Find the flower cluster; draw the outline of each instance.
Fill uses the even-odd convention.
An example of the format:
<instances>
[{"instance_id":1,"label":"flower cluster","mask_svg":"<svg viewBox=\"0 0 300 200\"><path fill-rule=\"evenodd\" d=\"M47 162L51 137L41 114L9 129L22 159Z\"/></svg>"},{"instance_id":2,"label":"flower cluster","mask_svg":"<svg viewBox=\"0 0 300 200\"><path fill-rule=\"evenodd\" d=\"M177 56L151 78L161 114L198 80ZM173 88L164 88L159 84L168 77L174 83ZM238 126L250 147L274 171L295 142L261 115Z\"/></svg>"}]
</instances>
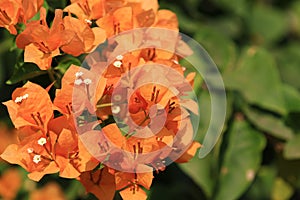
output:
<instances>
[{"instance_id":1,"label":"flower cluster","mask_svg":"<svg viewBox=\"0 0 300 200\"><path fill-rule=\"evenodd\" d=\"M157 0L71 0L71 4L62 10L57 9L50 28L46 20L47 13L42 1L11 0L4 3L0 0L0 25L16 35L16 46L24 50L24 62L33 62L42 70L52 70L54 57L59 55L68 54L76 57L89 52L82 67L71 65L60 81L62 86L56 90L55 96L52 100L48 92L52 85L45 89L34 83L28 82L22 87L15 90L10 101L4 102L7 108L18 135L17 142L8 146L1 156L4 160L21 166L29 172L29 178L38 182L44 175L59 172L59 176L66 178L77 178L85 187L87 191L92 193L100 199L112 200L116 191L120 191L122 198L131 200L147 198L145 190L149 190L153 180L153 171L159 172L172 162L186 162L190 160L201 145L193 140L194 133L191 115L198 115L197 103L186 94L191 93L195 73L187 73L179 63L180 59L191 52L178 37L178 22L175 14L167 10L159 10ZM173 31L163 43L167 50L158 47L157 43L163 36L152 31L149 27ZM137 34L122 34L138 28L147 37L141 37ZM25 29L19 34L16 29L18 23L25 23ZM30 20L38 11L40 20ZM101 53L97 49L100 44L106 47Z\"/></svg>"}]
</instances>

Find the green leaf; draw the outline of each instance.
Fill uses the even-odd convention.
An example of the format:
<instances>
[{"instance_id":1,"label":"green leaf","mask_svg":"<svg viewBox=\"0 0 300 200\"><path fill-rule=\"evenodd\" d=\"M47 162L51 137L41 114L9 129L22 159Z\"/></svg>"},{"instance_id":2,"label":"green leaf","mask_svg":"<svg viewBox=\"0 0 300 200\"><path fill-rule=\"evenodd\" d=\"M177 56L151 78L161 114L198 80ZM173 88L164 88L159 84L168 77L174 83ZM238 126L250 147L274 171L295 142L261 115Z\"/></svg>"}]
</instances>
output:
<instances>
[{"instance_id":1,"label":"green leaf","mask_svg":"<svg viewBox=\"0 0 300 200\"><path fill-rule=\"evenodd\" d=\"M209 198L211 198L213 194L213 190L215 186L216 182L217 170L217 162L216 164L217 158L216 152L215 150L209 154L204 158L203 159L199 159L196 154L194 158L187 163L181 164L180 163L180 168L193 179L194 182L198 184L200 188L204 191L205 195Z\"/></svg>"},{"instance_id":2,"label":"green leaf","mask_svg":"<svg viewBox=\"0 0 300 200\"><path fill-rule=\"evenodd\" d=\"M283 151L284 158L289 159L299 159L300 157L300 153L299 149L300 145L300 134L298 134L293 138L287 142L284 148L284 153Z\"/></svg>"},{"instance_id":3,"label":"green leaf","mask_svg":"<svg viewBox=\"0 0 300 200\"><path fill-rule=\"evenodd\" d=\"M235 64L236 60L236 48L234 43L223 34L220 33L214 29L207 27L202 27L201 31L198 31L195 36L195 38L205 49L212 57L217 66L222 70L227 67L231 67Z\"/></svg>"},{"instance_id":4,"label":"green leaf","mask_svg":"<svg viewBox=\"0 0 300 200\"><path fill-rule=\"evenodd\" d=\"M79 59L69 55L67 55L60 58L56 58L58 59L58 65L53 69L57 70L62 74L64 74L72 64L79 66L81 66L81 63Z\"/></svg>"},{"instance_id":5,"label":"green leaf","mask_svg":"<svg viewBox=\"0 0 300 200\"><path fill-rule=\"evenodd\" d=\"M215 192L215 200L227 200L238 199L241 195L250 185L253 180L261 162L262 156L261 154L265 146L266 141L263 135L255 130L245 121L241 121L235 120L231 129L228 134L228 146L225 153L223 162L221 167L221 171L218 184L218 188Z\"/></svg>"},{"instance_id":6,"label":"green leaf","mask_svg":"<svg viewBox=\"0 0 300 200\"><path fill-rule=\"evenodd\" d=\"M272 115L256 110L258 109L253 109L246 107L243 110L247 117L249 121L259 129L280 139L288 140L292 138L293 138L294 134L291 128L287 127L284 123L282 118L276 117Z\"/></svg>"},{"instance_id":7,"label":"green leaf","mask_svg":"<svg viewBox=\"0 0 300 200\"><path fill-rule=\"evenodd\" d=\"M47 71L43 70L43 71L38 68L38 66L32 63L24 63L23 65L16 70L12 76L6 83L6 84L10 84L9 85L17 83L21 81L28 80L35 77L45 74L47 74Z\"/></svg>"},{"instance_id":8,"label":"green leaf","mask_svg":"<svg viewBox=\"0 0 300 200\"><path fill-rule=\"evenodd\" d=\"M300 92L292 86L285 84L282 86L283 94L286 103L286 107L289 112L300 112Z\"/></svg>"},{"instance_id":9,"label":"green leaf","mask_svg":"<svg viewBox=\"0 0 300 200\"><path fill-rule=\"evenodd\" d=\"M259 5L254 6L247 19L247 25L249 26L250 32L252 35L255 43L264 44L269 44L273 42L277 41L286 34L287 30L287 19L283 12L279 10L277 10L273 7L269 6L265 6L261 4L257 4Z\"/></svg>"},{"instance_id":10,"label":"green leaf","mask_svg":"<svg viewBox=\"0 0 300 200\"><path fill-rule=\"evenodd\" d=\"M281 77L283 81L284 82L299 89L300 89L300 83L299 79L300 69L299 65L300 61L300 53L299 48L300 50L300 45L299 41L292 41L286 45L281 47L275 52L274 56L276 59L278 63L278 67L280 74Z\"/></svg>"},{"instance_id":11,"label":"green leaf","mask_svg":"<svg viewBox=\"0 0 300 200\"><path fill-rule=\"evenodd\" d=\"M261 48L257 49L252 47L247 49L241 57L240 62L238 66L235 70L227 70L223 77L225 82L226 87L229 89L237 90L243 94L243 95L249 103L258 105L266 109L271 110L284 115L287 114L287 111L284 98L282 92L282 85L277 67L273 58L267 51Z\"/></svg>"},{"instance_id":12,"label":"green leaf","mask_svg":"<svg viewBox=\"0 0 300 200\"><path fill-rule=\"evenodd\" d=\"M242 16L246 15L249 11L249 1L245 0L216 0L214 1L220 5L220 6L225 8L229 11L232 12L237 15Z\"/></svg>"},{"instance_id":13,"label":"green leaf","mask_svg":"<svg viewBox=\"0 0 300 200\"><path fill-rule=\"evenodd\" d=\"M271 197L272 200L289 200L293 193L293 188L286 182L281 178L277 178L275 181L275 186L274 184L273 191Z\"/></svg>"},{"instance_id":14,"label":"green leaf","mask_svg":"<svg viewBox=\"0 0 300 200\"><path fill-rule=\"evenodd\" d=\"M243 196L244 196L248 199L269 199L272 193L273 185L274 187L274 182L276 178L276 168L267 166L264 166L260 168L255 179L253 183L249 189Z\"/></svg>"}]
</instances>

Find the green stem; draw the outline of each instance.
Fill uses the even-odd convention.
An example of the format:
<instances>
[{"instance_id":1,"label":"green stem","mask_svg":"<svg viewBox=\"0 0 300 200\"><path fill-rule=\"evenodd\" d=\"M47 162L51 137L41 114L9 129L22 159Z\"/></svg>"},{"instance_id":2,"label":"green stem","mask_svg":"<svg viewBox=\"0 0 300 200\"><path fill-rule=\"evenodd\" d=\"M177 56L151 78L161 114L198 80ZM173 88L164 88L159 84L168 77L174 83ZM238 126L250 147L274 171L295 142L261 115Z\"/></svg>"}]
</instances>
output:
<instances>
[{"instance_id":1,"label":"green stem","mask_svg":"<svg viewBox=\"0 0 300 200\"><path fill-rule=\"evenodd\" d=\"M54 85L58 90L59 86L54 75L55 75L55 73L52 68L49 68L47 71L48 74L51 81L52 82L54 82Z\"/></svg>"}]
</instances>

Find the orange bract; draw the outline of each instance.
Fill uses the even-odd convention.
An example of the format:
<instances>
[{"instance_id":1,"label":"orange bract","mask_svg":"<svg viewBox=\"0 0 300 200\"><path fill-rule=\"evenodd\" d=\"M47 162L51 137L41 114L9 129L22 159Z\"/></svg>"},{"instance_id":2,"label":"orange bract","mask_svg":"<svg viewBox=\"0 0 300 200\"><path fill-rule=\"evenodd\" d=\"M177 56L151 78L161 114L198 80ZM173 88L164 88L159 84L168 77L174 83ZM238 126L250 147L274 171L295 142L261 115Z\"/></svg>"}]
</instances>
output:
<instances>
[{"instance_id":1,"label":"orange bract","mask_svg":"<svg viewBox=\"0 0 300 200\"><path fill-rule=\"evenodd\" d=\"M46 132L48 124L51 118L53 118L53 112L52 103L50 98L47 92L40 86L34 83L28 82L21 88L15 90L12 95L12 100L2 103L7 106L10 116L16 128L27 126L33 126L41 129Z\"/></svg>"},{"instance_id":2,"label":"orange bract","mask_svg":"<svg viewBox=\"0 0 300 200\"><path fill-rule=\"evenodd\" d=\"M75 0L71 1L71 5L67 6L64 10L65 12L69 12L75 14L79 19L84 20L93 20L98 19L103 16L105 11L104 10L104 0Z\"/></svg>"},{"instance_id":3,"label":"orange bract","mask_svg":"<svg viewBox=\"0 0 300 200\"><path fill-rule=\"evenodd\" d=\"M8 0L0 0L0 27L4 27L5 28L12 34L16 35L17 33L15 26L18 22L21 10L21 6L19 2L12 0L6 1Z\"/></svg>"},{"instance_id":4,"label":"orange bract","mask_svg":"<svg viewBox=\"0 0 300 200\"><path fill-rule=\"evenodd\" d=\"M90 192L94 194L98 199L105 200L112 200L115 194L116 187L115 183L115 179L114 175L110 174L107 167L94 171L83 172L79 178L80 181L86 189L87 192Z\"/></svg>"},{"instance_id":5,"label":"orange bract","mask_svg":"<svg viewBox=\"0 0 300 200\"><path fill-rule=\"evenodd\" d=\"M40 13L40 21L33 21L27 24L26 29L22 33L17 36L16 41L17 46L22 49L25 49L24 58L24 62L32 62L37 64L41 70L45 70L51 68L52 57L59 55L59 46L63 43L63 38L62 11L57 9L55 12L55 17L52 26L50 30L46 22L46 10L43 8L41 8Z\"/></svg>"},{"instance_id":6,"label":"orange bract","mask_svg":"<svg viewBox=\"0 0 300 200\"><path fill-rule=\"evenodd\" d=\"M4 27L5 28L12 34L16 35L17 33L15 26L18 22L22 22L25 23L35 15L41 7L43 3L43 0L0 0L0 27Z\"/></svg>"}]
</instances>

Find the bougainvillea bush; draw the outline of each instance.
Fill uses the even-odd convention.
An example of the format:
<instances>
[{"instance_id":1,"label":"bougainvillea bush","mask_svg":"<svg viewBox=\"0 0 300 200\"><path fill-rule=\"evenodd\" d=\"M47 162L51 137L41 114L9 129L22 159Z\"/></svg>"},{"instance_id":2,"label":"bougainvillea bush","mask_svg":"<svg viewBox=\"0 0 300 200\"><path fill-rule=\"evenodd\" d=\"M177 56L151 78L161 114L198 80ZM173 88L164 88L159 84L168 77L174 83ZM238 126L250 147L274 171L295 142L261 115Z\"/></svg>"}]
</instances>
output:
<instances>
[{"instance_id":1,"label":"bougainvillea bush","mask_svg":"<svg viewBox=\"0 0 300 200\"><path fill-rule=\"evenodd\" d=\"M27 70L27 63L40 69L22 75L27 76L38 76L46 72L52 83L46 88L25 79L19 74L26 83L12 92L12 99L3 103L6 107L16 132L16 141L6 147L0 156L3 160L20 166L28 172L28 178L34 181L40 181L45 175L57 173L62 178L75 179L82 183L86 190L99 199L113 199L117 190L123 199L147 199L146 190L150 190L154 174L163 171L172 162L184 163L190 160L201 145L193 139L193 128L189 111L198 115L197 103L191 99L179 99L178 94L183 95L188 92L187 87L193 84L195 73L187 74L187 78L182 80L175 76L179 73L184 77L185 68L178 63L182 57L177 56L176 51L184 51L180 37L168 35L167 47L174 46L173 51L159 49L154 45L141 47L139 34L127 32L136 29L143 32L141 41L159 42L154 37L162 32L162 28L178 33L178 23L176 14L169 10L159 9L158 2L152 0L148 1L72 1L62 9L54 9L51 17L49 4L43 1L16 1L1 1L1 26L15 36L14 42L20 54L19 70ZM113 55L118 49L125 49L121 54ZM132 52L128 50L128 45L136 45ZM72 62L82 62L82 68ZM128 43L128 38L132 38L132 42ZM101 45L108 45L101 50ZM162 85L160 78L165 80ZM165 67L155 67L162 64Z\"/></svg>"},{"instance_id":2,"label":"bougainvillea bush","mask_svg":"<svg viewBox=\"0 0 300 200\"><path fill-rule=\"evenodd\" d=\"M2 103L0 114L0 199L58 199L129 199L195 199L231 200L236 199L270 199L279 200L300 198L299 126L300 100L299 67L300 5L298 1L192 0L182 1L148 0L0 0L0 99ZM183 32L197 41L208 51L223 77L226 89L227 104L226 119L221 135L212 151L204 157L198 157L197 153L206 147L203 142L213 116L210 86L201 78L200 74L192 71L185 57L194 53L181 38L179 32ZM167 49L157 48L162 40ZM152 45L142 47L138 45L146 41ZM142 32L147 34L145 38L140 37ZM219 133L219 127L212 127ZM220 90L213 90L217 95Z\"/></svg>"}]
</instances>

